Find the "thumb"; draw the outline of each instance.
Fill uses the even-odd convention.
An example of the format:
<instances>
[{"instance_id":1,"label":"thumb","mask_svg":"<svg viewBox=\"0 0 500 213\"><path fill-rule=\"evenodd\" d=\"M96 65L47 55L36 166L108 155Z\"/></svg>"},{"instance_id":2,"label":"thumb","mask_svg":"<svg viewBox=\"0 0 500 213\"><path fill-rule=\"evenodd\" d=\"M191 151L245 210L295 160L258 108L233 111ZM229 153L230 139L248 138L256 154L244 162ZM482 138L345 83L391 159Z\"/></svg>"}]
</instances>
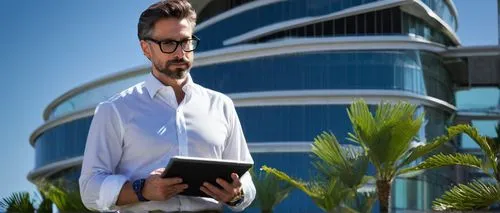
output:
<instances>
[{"instance_id":1,"label":"thumb","mask_svg":"<svg viewBox=\"0 0 500 213\"><path fill-rule=\"evenodd\" d=\"M150 175L160 175L164 172L165 168L159 168L155 170L150 173Z\"/></svg>"},{"instance_id":2,"label":"thumb","mask_svg":"<svg viewBox=\"0 0 500 213\"><path fill-rule=\"evenodd\" d=\"M236 173L232 173L231 176L231 177L233 180L232 184L233 186L238 188L241 187L242 184L241 183L239 177Z\"/></svg>"}]
</instances>

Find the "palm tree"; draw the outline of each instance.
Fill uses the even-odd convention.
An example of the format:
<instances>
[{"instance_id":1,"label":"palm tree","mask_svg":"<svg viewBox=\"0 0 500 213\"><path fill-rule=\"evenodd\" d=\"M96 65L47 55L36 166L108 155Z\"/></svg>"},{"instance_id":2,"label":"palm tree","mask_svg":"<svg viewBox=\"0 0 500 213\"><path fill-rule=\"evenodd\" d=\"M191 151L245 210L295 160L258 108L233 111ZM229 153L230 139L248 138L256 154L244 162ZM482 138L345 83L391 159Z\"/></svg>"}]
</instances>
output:
<instances>
[{"instance_id":1,"label":"palm tree","mask_svg":"<svg viewBox=\"0 0 500 213\"><path fill-rule=\"evenodd\" d=\"M368 182L372 178L365 175L368 167L368 159L357 147L351 146L342 147L338 142L334 135L330 133L323 133L314 139L312 148L313 158L313 164L319 174L312 180L308 182L301 180L297 180L276 169L265 166L262 167L263 170L292 185L307 194L319 208L326 212L358 212L359 209L363 212L369 212L374 200L373 194L357 193L357 190ZM359 197L364 197L364 205L354 205L360 202L351 201ZM356 211L355 207L359 207Z\"/></svg>"},{"instance_id":2,"label":"palm tree","mask_svg":"<svg viewBox=\"0 0 500 213\"><path fill-rule=\"evenodd\" d=\"M46 197L43 193L39 193L39 199L40 203L36 211L38 213L52 213L53 211L52 204L53 204L51 200Z\"/></svg>"},{"instance_id":3,"label":"palm tree","mask_svg":"<svg viewBox=\"0 0 500 213\"><path fill-rule=\"evenodd\" d=\"M4 209L7 212L34 212L35 210L33 203L34 202L31 198L29 193L27 192L14 192L16 193L12 193L9 197L3 198L0 202L0 207Z\"/></svg>"},{"instance_id":4,"label":"palm tree","mask_svg":"<svg viewBox=\"0 0 500 213\"><path fill-rule=\"evenodd\" d=\"M256 188L256 197L253 203L252 202L252 207L260 208L262 213L272 213L274 208L288 196L290 192L294 189L293 186L287 183L280 180L274 176L267 173L261 172L256 173L253 168L250 171L254 183Z\"/></svg>"},{"instance_id":5,"label":"palm tree","mask_svg":"<svg viewBox=\"0 0 500 213\"><path fill-rule=\"evenodd\" d=\"M373 164L376 170L376 186L381 212L389 212L391 209L390 202L392 181L399 175L425 169L424 167L417 167L410 169L404 169L412 162L430 153L444 143L461 133L460 129L452 128L448 129L448 134L443 136L438 137L429 143L415 147L411 143L416 140L417 134L421 127L424 118L424 114L417 116L415 115L417 106L404 102L400 102L395 104L387 103L379 103L374 116L370 111L368 105L362 100L357 100L348 108L348 114L352 124L353 133L349 133L349 140L359 144L363 149L370 162Z\"/></svg>"},{"instance_id":6,"label":"palm tree","mask_svg":"<svg viewBox=\"0 0 500 213\"><path fill-rule=\"evenodd\" d=\"M368 105L362 100L357 100L348 108L348 114L352 124L353 133L349 133L349 140L362 146L363 154L357 154L358 159L366 158L373 164L376 170L376 186L381 212L387 212L391 211L390 200L392 183L395 177L425 169L429 169L449 165L463 165L481 169L497 181L497 184L487 184L476 180L468 185L460 185L452 189L441 198L434 202L434 209L478 209L490 205L499 200L500 196L498 181L500 181L500 143L497 139L489 139L480 136L475 129L465 125L458 125L447 128L447 134L437 137L430 142L419 146L412 146L423 122L424 115L416 116L416 106L405 102L400 102L396 104L384 103L379 103L374 116L370 111ZM338 195L352 198L354 188L352 183L366 183L366 177L352 176L350 182L345 180L342 174L334 171L355 171L351 167L358 164L350 162L347 157L336 152L340 146L337 141L331 139L318 148L318 139L314 143L313 152L321 161L315 163L315 167L326 174L325 178L308 183L301 181L294 180L284 173L272 168L263 167L263 169L290 183L312 197L318 206L328 212L340 206L342 201ZM477 142L485 154L485 164L478 158L469 154L438 154L430 157L416 166L407 168L414 161L432 153L439 147L462 133L467 134ZM346 175L366 174L362 169L352 173L346 173ZM335 194L331 194L333 190L338 192Z\"/></svg>"},{"instance_id":7,"label":"palm tree","mask_svg":"<svg viewBox=\"0 0 500 213\"><path fill-rule=\"evenodd\" d=\"M450 189L440 198L436 199L433 203L434 210L475 210L486 209L495 204L498 204L500 200L500 123L496 126L497 138L490 138L479 135L477 129L467 125L460 125L452 127L454 132L459 133L463 132L473 139L477 143L481 149L484 157L481 159L473 155L460 153L450 154L440 154L430 157L416 166L405 170L409 171L413 171L421 169L430 169L444 166L457 165L465 166L478 169L489 176L494 182L487 182L477 179L465 184L460 184Z\"/></svg>"},{"instance_id":8,"label":"palm tree","mask_svg":"<svg viewBox=\"0 0 500 213\"><path fill-rule=\"evenodd\" d=\"M52 201L56 206L59 212L92 212L83 205L78 189L77 184L60 179L50 182L46 180L41 180L37 182L37 185L44 196Z\"/></svg>"}]
</instances>

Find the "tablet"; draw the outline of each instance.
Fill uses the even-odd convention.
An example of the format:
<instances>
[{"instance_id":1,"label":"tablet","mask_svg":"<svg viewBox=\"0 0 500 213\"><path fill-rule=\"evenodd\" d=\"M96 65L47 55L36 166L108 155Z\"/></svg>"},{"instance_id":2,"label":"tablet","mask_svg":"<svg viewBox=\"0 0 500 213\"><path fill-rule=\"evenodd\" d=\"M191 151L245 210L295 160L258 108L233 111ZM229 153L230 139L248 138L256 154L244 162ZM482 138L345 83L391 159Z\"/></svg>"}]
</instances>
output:
<instances>
[{"instance_id":1,"label":"tablet","mask_svg":"<svg viewBox=\"0 0 500 213\"><path fill-rule=\"evenodd\" d=\"M254 163L239 161L225 160L202 158L179 156L173 156L170 160L163 173L160 177L164 178L179 177L183 179L183 183L188 184L188 188L179 194L181 195L190 196L211 197L200 190L200 188L204 182L208 182L215 186L219 186L216 182L216 178L222 178L230 183L232 182L231 173L237 173L239 177L240 177L252 167Z\"/></svg>"}]
</instances>

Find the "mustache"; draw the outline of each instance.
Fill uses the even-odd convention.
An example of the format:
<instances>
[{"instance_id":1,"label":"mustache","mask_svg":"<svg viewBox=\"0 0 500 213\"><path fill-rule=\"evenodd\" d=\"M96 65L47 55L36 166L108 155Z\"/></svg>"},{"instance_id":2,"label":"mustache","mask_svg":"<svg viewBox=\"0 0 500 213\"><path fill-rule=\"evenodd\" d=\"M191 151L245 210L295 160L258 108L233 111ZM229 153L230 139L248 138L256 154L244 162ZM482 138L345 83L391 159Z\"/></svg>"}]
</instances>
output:
<instances>
[{"instance_id":1,"label":"mustache","mask_svg":"<svg viewBox=\"0 0 500 213\"><path fill-rule=\"evenodd\" d=\"M179 58L177 59L171 60L167 62L167 65L176 64L187 64L189 61L187 59L183 58Z\"/></svg>"}]
</instances>

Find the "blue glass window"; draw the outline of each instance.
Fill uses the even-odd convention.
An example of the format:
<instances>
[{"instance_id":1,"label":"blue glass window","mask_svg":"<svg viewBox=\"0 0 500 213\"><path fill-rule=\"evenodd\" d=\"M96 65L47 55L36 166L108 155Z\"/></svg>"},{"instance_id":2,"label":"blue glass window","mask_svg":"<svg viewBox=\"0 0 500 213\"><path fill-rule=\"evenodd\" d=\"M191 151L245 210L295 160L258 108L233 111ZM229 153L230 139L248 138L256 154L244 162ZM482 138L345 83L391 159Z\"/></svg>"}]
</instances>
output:
<instances>
[{"instance_id":1,"label":"blue glass window","mask_svg":"<svg viewBox=\"0 0 500 213\"><path fill-rule=\"evenodd\" d=\"M424 3L438 15L444 21L454 30L456 31L457 29L457 18L452 12L451 4L450 6L447 0L420 0Z\"/></svg>"},{"instance_id":2,"label":"blue glass window","mask_svg":"<svg viewBox=\"0 0 500 213\"><path fill-rule=\"evenodd\" d=\"M48 164L63 160L69 159L75 157L82 156L85 148L86 140L92 117L86 117L59 125L44 132L35 141L35 168L39 168Z\"/></svg>"},{"instance_id":3,"label":"blue glass window","mask_svg":"<svg viewBox=\"0 0 500 213\"><path fill-rule=\"evenodd\" d=\"M310 16L319 16L339 11L351 7L376 1L378 0L316 0L312 4L310 0L288 0L290 1L277 2L246 11L220 21L209 26L195 33L204 41L198 46L198 51L203 51L215 49L223 47L223 41L230 38L237 36L255 29L276 23ZM245 24L241 24L243 20L252 20L250 21L245 21ZM214 1L214 4L219 1L220 0ZM205 12L201 11L200 13L202 14ZM206 16L204 14L202 18Z\"/></svg>"},{"instance_id":4,"label":"blue glass window","mask_svg":"<svg viewBox=\"0 0 500 213\"><path fill-rule=\"evenodd\" d=\"M427 95L446 101L453 104L454 100L451 77L444 67L440 56L426 52L410 50L394 51L396 50L380 51L331 51L272 56L197 67L192 70L194 80L205 87L226 93L234 93L283 90L328 89L374 89L395 90L412 92L416 94Z\"/></svg>"}]
</instances>

